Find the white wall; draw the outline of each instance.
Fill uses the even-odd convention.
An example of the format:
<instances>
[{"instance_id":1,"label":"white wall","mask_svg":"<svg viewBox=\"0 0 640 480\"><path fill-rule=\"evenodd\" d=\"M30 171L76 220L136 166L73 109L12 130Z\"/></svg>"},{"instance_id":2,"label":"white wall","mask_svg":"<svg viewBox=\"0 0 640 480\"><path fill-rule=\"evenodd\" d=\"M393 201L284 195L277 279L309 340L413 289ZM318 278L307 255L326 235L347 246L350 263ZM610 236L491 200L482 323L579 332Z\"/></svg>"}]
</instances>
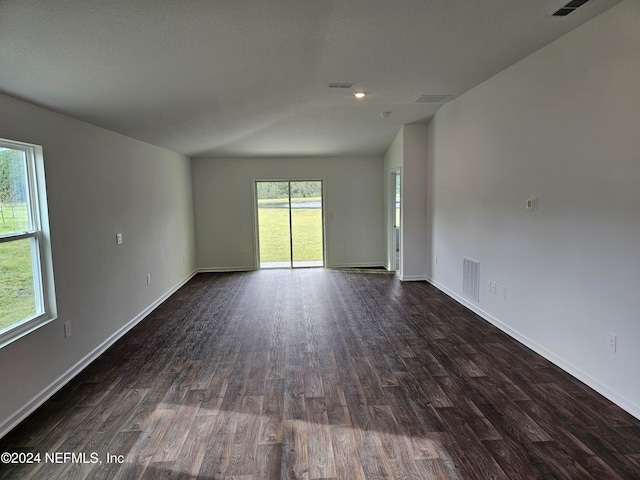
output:
<instances>
[{"instance_id":1,"label":"white wall","mask_svg":"<svg viewBox=\"0 0 640 480\"><path fill-rule=\"evenodd\" d=\"M0 94L0 137L42 145L44 154L58 316L56 320L0 350L0 436L61 386L130 322L139 320L157 302L191 276L195 268L193 210L189 159ZM71 322L72 336L64 339L63 324L66 320ZM117 247L115 237L117 231L123 234L124 243ZM146 273L151 274L151 285L146 285Z\"/></svg>"},{"instance_id":2,"label":"white wall","mask_svg":"<svg viewBox=\"0 0 640 480\"><path fill-rule=\"evenodd\" d=\"M394 200L392 204L392 196L395 196L395 186L391 185L393 172L400 172L401 184L402 188L402 175L404 136L402 128L389 147L384 157L384 172L385 176L383 193L384 197L384 203L385 225L386 233L385 237L386 241L386 257L385 268L391 269L394 261L392 257L396 255L396 252L392 251L393 244L392 235L393 235L392 228L394 224L395 213ZM402 276L402 261L403 253L401 248L398 269L399 276ZM402 213L402 190L401 191L401 215Z\"/></svg>"},{"instance_id":3,"label":"white wall","mask_svg":"<svg viewBox=\"0 0 640 480\"><path fill-rule=\"evenodd\" d=\"M402 231L401 235L403 258L402 280L425 280L427 271L427 256L425 248L429 241L427 237L427 191L425 187L427 176L427 125L404 125L403 130L403 162L401 186L402 195L401 210Z\"/></svg>"},{"instance_id":4,"label":"white wall","mask_svg":"<svg viewBox=\"0 0 640 480\"><path fill-rule=\"evenodd\" d=\"M401 204L400 267L399 272L401 280L423 280L427 279L428 263L428 256L425 249L426 244L430 245L427 221L427 190L425 186L427 175L427 125L404 125L384 155L384 169L386 177L384 192L385 202L385 225L387 229L386 241L387 245L387 268L391 263L389 246L392 242L389 233L392 212L390 208L390 179L391 172L401 170Z\"/></svg>"},{"instance_id":5,"label":"white wall","mask_svg":"<svg viewBox=\"0 0 640 480\"><path fill-rule=\"evenodd\" d=\"M328 267L351 266L380 266L384 264L385 254L383 216L383 166L381 157L350 157L346 158L238 158L192 159L192 167L196 226L197 264L199 269L209 271L244 270L256 268L253 180L301 179L324 180L325 195L324 200L326 263Z\"/></svg>"},{"instance_id":6,"label":"white wall","mask_svg":"<svg viewBox=\"0 0 640 480\"><path fill-rule=\"evenodd\" d=\"M428 203L432 246L428 246L433 282L461 300L463 256L481 261L480 303L472 306L483 315L640 418L640 412L640 198L640 1L627 0L441 108L429 124ZM618 352L609 352L607 335L610 331L618 336ZM538 197L538 210L531 212L524 208L529 195ZM498 283L497 294L487 292L488 279ZM507 286L507 299L502 297L502 286Z\"/></svg>"}]
</instances>

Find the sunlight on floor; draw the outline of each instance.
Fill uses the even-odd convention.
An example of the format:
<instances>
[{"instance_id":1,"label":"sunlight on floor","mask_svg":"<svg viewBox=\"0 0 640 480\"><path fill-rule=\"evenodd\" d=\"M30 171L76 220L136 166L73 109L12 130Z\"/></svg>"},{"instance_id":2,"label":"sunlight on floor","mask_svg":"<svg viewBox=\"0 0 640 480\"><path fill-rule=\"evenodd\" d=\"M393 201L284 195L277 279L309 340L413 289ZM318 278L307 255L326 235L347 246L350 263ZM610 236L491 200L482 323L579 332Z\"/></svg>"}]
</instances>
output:
<instances>
[{"instance_id":1,"label":"sunlight on floor","mask_svg":"<svg viewBox=\"0 0 640 480\"><path fill-rule=\"evenodd\" d=\"M269 409L263 397L243 397L242 402L242 413L221 411L222 397L218 397L216 406L205 410L199 405L180 406L177 410L165 403L152 413L132 450L140 452L137 458L126 458L126 467L120 473L149 472L177 475L186 478L196 478L203 473L201 469L208 466L207 478L230 477L262 478L262 474L269 471L268 463L274 461L296 478L347 478L351 480L366 479L374 473L385 478L458 478L455 463L447 451L444 433L434 432L412 437L394 433L388 406L368 406L375 421L380 420L381 428L362 429L347 425L330 425L324 409L324 422L319 423L300 419L283 420L272 415L248 412Z\"/></svg>"}]
</instances>

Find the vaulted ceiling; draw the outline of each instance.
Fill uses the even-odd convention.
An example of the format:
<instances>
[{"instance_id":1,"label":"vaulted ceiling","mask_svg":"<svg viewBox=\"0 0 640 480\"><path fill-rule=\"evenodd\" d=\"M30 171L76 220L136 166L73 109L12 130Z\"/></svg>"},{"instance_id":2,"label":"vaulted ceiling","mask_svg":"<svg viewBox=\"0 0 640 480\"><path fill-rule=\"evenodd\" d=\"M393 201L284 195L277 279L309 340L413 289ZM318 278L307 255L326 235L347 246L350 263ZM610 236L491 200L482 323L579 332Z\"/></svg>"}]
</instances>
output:
<instances>
[{"instance_id":1,"label":"vaulted ceiling","mask_svg":"<svg viewBox=\"0 0 640 480\"><path fill-rule=\"evenodd\" d=\"M422 95L446 95L456 97L615 4L620 0L592 0L566 17L549 16L569 0L78 0L1 0L0 5L0 91L68 115L189 156L291 156L382 155L403 124L426 123L442 104L414 102ZM327 88L331 82L354 83L353 89ZM360 101L352 95L356 90L368 93Z\"/></svg>"}]
</instances>

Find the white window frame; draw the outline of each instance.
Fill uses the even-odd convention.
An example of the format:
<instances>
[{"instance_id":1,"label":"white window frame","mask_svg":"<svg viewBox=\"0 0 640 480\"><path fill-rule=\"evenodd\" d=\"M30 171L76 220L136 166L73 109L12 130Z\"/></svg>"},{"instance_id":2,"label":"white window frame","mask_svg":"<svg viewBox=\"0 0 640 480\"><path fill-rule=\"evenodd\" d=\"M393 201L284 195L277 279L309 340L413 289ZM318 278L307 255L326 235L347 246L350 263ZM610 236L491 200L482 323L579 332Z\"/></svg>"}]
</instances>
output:
<instances>
[{"instance_id":1,"label":"white window frame","mask_svg":"<svg viewBox=\"0 0 640 480\"><path fill-rule=\"evenodd\" d=\"M50 322L56 318L55 291L54 287L47 202L45 183L43 154L41 146L0 138L0 147L23 151L26 161L26 178L27 182L29 223L28 230L0 235L0 243L4 243L26 239L30 239L32 243L32 264L34 284L34 298L37 312L32 316L20 320L0 332L0 348L5 346Z\"/></svg>"}]
</instances>

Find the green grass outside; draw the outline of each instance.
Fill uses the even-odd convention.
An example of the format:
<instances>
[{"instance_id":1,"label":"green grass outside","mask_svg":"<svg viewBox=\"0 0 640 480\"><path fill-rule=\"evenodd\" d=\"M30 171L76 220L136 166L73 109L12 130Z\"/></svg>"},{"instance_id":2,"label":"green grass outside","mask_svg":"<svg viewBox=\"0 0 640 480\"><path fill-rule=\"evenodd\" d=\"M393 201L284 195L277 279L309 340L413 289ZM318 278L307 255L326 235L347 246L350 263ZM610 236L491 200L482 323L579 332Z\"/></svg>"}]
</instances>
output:
<instances>
[{"instance_id":1,"label":"green grass outside","mask_svg":"<svg viewBox=\"0 0 640 480\"><path fill-rule=\"evenodd\" d=\"M300 261L323 261L323 255L322 209L318 208L312 209L292 209L293 262Z\"/></svg>"},{"instance_id":2,"label":"green grass outside","mask_svg":"<svg viewBox=\"0 0 640 480\"><path fill-rule=\"evenodd\" d=\"M259 208L258 220L260 240L260 262L290 262L289 225L289 210L285 208ZM323 259L322 216L321 208L297 209L293 208L292 213L292 228L294 261L319 261ZM268 200L264 203L275 203ZM263 203L262 199L259 203ZM303 199L309 201L313 200Z\"/></svg>"},{"instance_id":3,"label":"green grass outside","mask_svg":"<svg viewBox=\"0 0 640 480\"><path fill-rule=\"evenodd\" d=\"M0 330L27 317L32 316L35 312L35 307L32 272L30 239L0 243ZM0 213L0 234L18 231L26 230L26 205L17 205L12 209L5 205L3 209L4 219Z\"/></svg>"}]
</instances>

